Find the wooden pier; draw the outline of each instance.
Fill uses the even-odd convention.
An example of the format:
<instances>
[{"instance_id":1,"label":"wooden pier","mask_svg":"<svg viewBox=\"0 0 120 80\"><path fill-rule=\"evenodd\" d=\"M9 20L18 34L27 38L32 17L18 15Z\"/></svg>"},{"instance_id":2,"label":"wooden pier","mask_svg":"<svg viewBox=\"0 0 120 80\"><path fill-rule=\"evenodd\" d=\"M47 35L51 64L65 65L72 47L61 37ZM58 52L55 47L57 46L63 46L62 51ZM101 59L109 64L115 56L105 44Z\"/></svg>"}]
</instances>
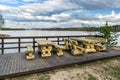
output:
<instances>
[{"instance_id":1,"label":"wooden pier","mask_svg":"<svg viewBox=\"0 0 120 80\"><path fill-rule=\"evenodd\" d=\"M39 72L55 69L61 67L69 66L72 65L77 64L81 64L93 61L105 59L110 58L116 57L120 56L120 50L107 49L107 51L103 52L92 53L80 55L79 56L75 56L71 55L69 51L65 51L63 52L64 54L63 56L59 57L53 52L52 51L52 56L50 57L45 58L41 58L36 51L35 54L36 58L33 60L26 60L25 55L25 53L9 54L0 55L0 79L6 78L9 77L13 77L23 75Z\"/></svg>"}]
</instances>

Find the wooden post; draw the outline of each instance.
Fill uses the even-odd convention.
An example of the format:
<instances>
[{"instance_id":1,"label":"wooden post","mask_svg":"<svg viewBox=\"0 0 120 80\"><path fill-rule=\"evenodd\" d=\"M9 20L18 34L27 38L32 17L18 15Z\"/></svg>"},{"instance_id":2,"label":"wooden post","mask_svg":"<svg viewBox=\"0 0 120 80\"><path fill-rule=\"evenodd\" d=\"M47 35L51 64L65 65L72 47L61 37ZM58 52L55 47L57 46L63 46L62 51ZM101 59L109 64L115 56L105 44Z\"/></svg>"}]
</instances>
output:
<instances>
[{"instance_id":1,"label":"wooden post","mask_svg":"<svg viewBox=\"0 0 120 80\"><path fill-rule=\"evenodd\" d=\"M57 42L59 46L59 37L57 37Z\"/></svg>"},{"instance_id":2,"label":"wooden post","mask_svg":"<svg viewBox=\"0 0 120 80\"><path fill-rule=\"evenodd\" d=\"M46 40L48 40L48 37L46 37Z\"/></svg>"},{"instance_id":3,"label":"wooden post","mask_svg":"<svg viewBox=\"0 0 120 80\"><path fill-rule=\"evenodd\" d=\"M35 53L35 38L33 38L33 49Z\"/></svg>"},{"instance_id":4,"label":"wooden post","mask_svg":"<svg viewBox=\"0 0 120 80\"><path fill-rule=\"evenodd\" d=\"M2 50L1 51L3 55L4 53L4 39L2 37L2 45L1 46Z\"/></svg>"}]
</instances>

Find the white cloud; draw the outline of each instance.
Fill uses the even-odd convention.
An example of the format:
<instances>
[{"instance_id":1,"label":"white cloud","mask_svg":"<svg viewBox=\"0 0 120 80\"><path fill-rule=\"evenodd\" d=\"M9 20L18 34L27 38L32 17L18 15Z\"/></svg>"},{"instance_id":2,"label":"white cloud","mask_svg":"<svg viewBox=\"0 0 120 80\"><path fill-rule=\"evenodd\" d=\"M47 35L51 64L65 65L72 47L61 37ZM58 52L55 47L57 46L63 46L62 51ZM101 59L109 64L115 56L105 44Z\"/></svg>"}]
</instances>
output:
<instances>
[{"instance_id":1,"label":"white cloud","mask_svg":"<svg viewBox=\"0 0 120 80\"><path fill-rule=\"evenodd\" d=\"M0 2L5 3L14 4L18 4L20 0L1 0Z\"/></svg>"},{"instance_id":2,"label":"white cloud","mask_svg":"<svg viewBox=\"0 0 120 80\"><path fill-rule=\"evenodd\" d=\"M35 2L39 0L37 0L23 0L23 2Z\"/></svg>"},{"instance_id":3,"label":"white cloud","mask_svg":"<svg viewBox=\"0 0 120 80\"><path fill-rule=\"evenodd\" d=\"M39 27L62 27L66 26L67 27L76 27L83 26L80 24L93 25L104 25L102 24L106 21L109 21L111 25L116 24L120 24L120 13L117 13L117 14L113 11L112 10L111 14L104 15L102 14L90 14L84 15L86 14L81 14L81 11L84 10L94 10L118 8L120 8L120 1L118 0L112 1L114 0L106 0L102 1L98 0L63 0L49 0L42 3L36 3L24 5L19 6L17 7L12 7L1 5L0 6L0 10L1 10L6 21L6 26L9 27L15 27L15 26L19 27L23 26L26 27L32 26ZM39 0L23 0L23 5L25 3L24 2L35 2ZM2 2L8 1L6 2L11 3L12 3L13 0L2 0ZM20 0L16 0L15 3L20 3ZM13 24L10 24L11 23Z\"/></svg>"},{"instance_id":4,"label":"white cloud","mask_svg":"<svg viewBox=\"0 0 120 80\"><path fill-rule=\"evenodd\" d=\"M0 5L0 10L9 10L11 7L6 6L2 5Z\"/></svg>"},{"instance_id":5,"label":"white cloud","mask_svg":"<svg viewBox=\"0 0 120 80\"><path fill-rule=\"evenodd\" d=\"M113 12L112 10L111 14L107 15L100 15L102 14L97 15L100 20L102 20L112 22L119 22L120 20L120 12L119 14L115 14L114 10Z\"/></svg>"},{"instance_id":6,"label":"white cloud","mask_svg":"<svg viewBox=\"0 0 120 80\"><path fill-rule=\"evenodd\" d=\"M66 21L72 18L71 17L69 14L62 13L60 14L56 14L51 16L52 18L53 19L57 21L58 22Z\"/></svg>"}]
</instances>

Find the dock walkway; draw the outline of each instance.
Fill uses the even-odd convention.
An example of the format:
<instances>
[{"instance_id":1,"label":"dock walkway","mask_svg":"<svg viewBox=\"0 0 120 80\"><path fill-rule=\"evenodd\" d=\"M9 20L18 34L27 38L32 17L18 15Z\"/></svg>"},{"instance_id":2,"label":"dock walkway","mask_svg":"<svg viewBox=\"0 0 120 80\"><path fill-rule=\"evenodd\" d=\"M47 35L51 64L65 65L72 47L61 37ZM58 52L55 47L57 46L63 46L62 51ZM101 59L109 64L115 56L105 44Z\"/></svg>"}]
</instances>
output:
<instances>
[{"instance_id":1,"label":"dock walkway","mask_svg":"<svg viewBox=\"0 0 120 80\"><path fill-rule=\"evenodd\" d=\"M34 60L26 60L25 55L25 53L9 54L0 55L0 79L8 77L11 77L23 75L32 73L44 71L54 69L61 67L69 66L75 64L80 64L89 62L97 60L100 60L108 58L116 57L120 56L120 50L117 50L109 49L105 52L101 52L93 53L85 54L78 56L74 56L70 54L71 53L66 51L62 52L65 54L63 56L59 57L54 53L53 53L51 57L43 58L41 58L36 52L35 55L36 56Z\"/></svg>"}]
</instances>

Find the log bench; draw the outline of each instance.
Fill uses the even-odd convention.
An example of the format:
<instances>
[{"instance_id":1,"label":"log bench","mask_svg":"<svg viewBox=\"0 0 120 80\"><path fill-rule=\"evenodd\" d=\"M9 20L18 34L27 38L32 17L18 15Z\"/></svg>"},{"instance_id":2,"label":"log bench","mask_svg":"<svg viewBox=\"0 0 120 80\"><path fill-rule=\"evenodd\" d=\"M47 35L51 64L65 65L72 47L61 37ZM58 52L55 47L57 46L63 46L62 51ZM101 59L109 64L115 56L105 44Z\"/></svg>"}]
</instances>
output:
<instances>
[{"instance_id":1,"label":"log bench","mask_svg":"<svg viewBox=\"0 0 120 80\"><path fill-rule=\"evenodd\" d=\"M77 41L73 40L69 40L71 48L72 48L71 53L74 55L79 55L84 54L85 49L83 47L79 46Z\"/></svg>"},{"instance_id":2,"label":"log bench","mask_svg":"<svg viewBox=\"0 0 120 80\"><path fill-rule=\"evenodd\" d=\"M96 44L95 45L95 49L98 51L105 51L106 50L106 46L103 45L99 43L98 43Z\"/></svg>"},{"instance_id":3,"label":"log bench","mask_svg":"<svg viewBox=\"0 0 120 80\"><path fill-rule=\"evenodd\" d=\"M32 46L30 45L25 46L27 47L26 54L26 59L34 59L35 57L34 53L33 55L33 51L34 51Z\"/></svg>"},{"instance_id":4,"label":"log bench","mask_svg":"<svg viewBox=\"0 0 120 80\"><path fill-rule=\"evenodd\" d=\"M58 45L54 43L52 44L53 46L53 50L57 52L57 56L62 56L63 54L64 46L62 46Z\"/></svg>"}]
</instances>

